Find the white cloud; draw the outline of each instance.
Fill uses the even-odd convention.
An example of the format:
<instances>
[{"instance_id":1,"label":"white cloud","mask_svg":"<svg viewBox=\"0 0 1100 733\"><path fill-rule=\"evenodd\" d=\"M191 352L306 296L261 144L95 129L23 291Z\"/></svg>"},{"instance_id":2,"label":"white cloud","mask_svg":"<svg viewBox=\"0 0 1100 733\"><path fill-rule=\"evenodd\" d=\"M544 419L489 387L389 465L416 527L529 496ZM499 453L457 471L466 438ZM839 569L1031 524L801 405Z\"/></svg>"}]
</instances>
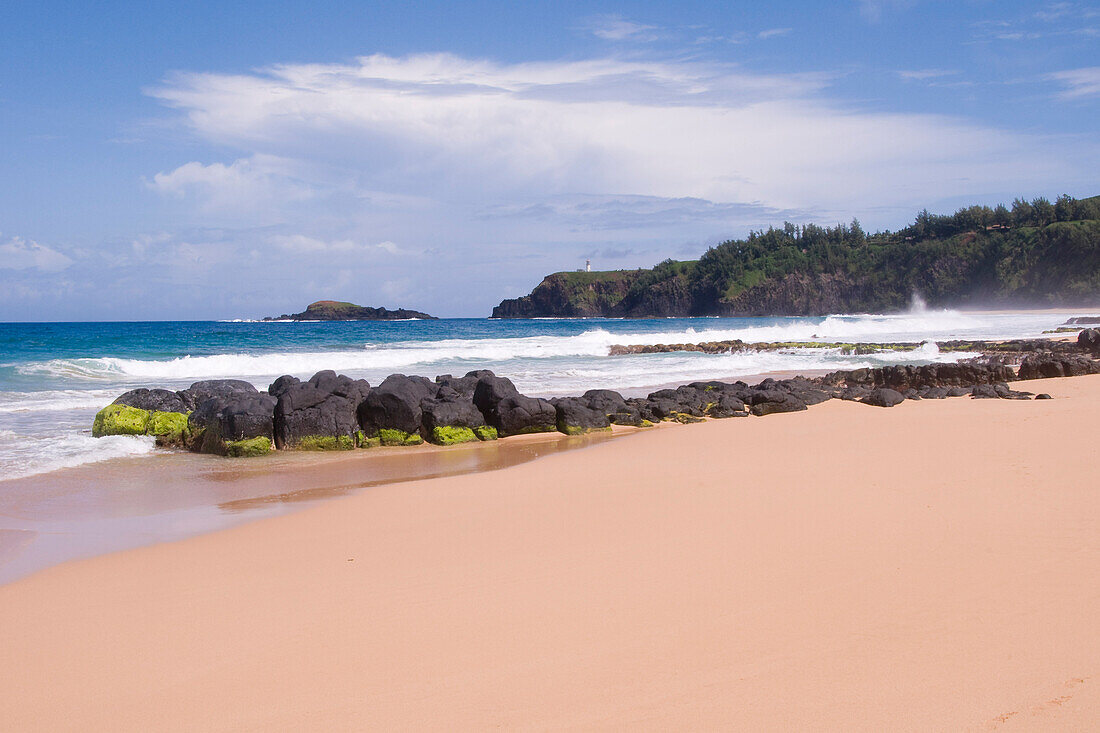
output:
<instances>
[{"instance_id":1,"label":"white cloud","mask_svg":"<svg viewBox=\"0 0 1100 733\"><path fill-rule=\"evenodd\" d=\"M794 29L787 27L783 27L781 28L777 28L767 29L759 32L756 36L760 39L767 39L789 35Z\"/></svg>"},{"instance_id":2,"label":"white cloud","mask_svg":"<svg viewBox=\"0 0 1100 733\"><path fill-rule=\"evenodd\" d=\"M643 24L628 20L618 15L602 15L592 19L589 28L593 35L606 40L621 41L625 40L640 41L655 41L658 37L653 33L655 26Z\"/></svg>"},{"instance_id":3,"label":"white cloud","mask_svg":"<svg viewBox=\"0 0 1100 733\"><path fill-rule=\"evenodd\" d=\"M351 64L282 65L246 75L182 74L151 93L182 111L194 132L211 143L239 148L249 155L229 165L190 164L154 178L154 186L171 193L204 186L215 190L259 188L270 196L272 206L307 183L312 190L331 183L323 177L339 171L361 189L469 206L567 194L691 197L721 203L754 203L777 209L837 209L862 200L882 205L911 205L949 195L1058 183L1083 175L1082 155L1059 149L1055 141L1014 134L953 117L864 111L827 100L827 75L756 74L733 65L614 59L506 64L441 54L402 57L370 56Z\"/></svg>"},{"instance_id":4,"label":"white cloud","mask_svg":"<svg viewBox=\"0 0 1100 733\"><path fill-rule=\"evenodd\" d=\"M23 270L36 269L45 272L59 272L69 267L74 262L71 258L54 249L40 244L34 241L15 236L0 244L0 269Z\"/></svg>"},{"instance_id":5,"label":"white cloud","mask_svg":"<svg viewBox=\"0 0 1100 733\"><path fill-rule=\"evenodd\" d=\"M1047 78L1062 84L1063 90L1056 95L1063 100L1073 100L1100 96L1100 67L1086 67L1077 69L1063 71L1049 74Z\"/></svg>"},{"instance_id":6,"label":"white cloud","mask_svg":"<svg viewBox=\"0 0 1100 733\"><path fill-rule=\"evenodd\" d=\"M229 164L213 163L208 165L195 161L184 164L169 172L158 172L146 185L164 195L177 198L195 197L205 208L213 210L272 205L309 198L313 193L310 188L295 178L290 162L268 155L259 154L236 160Z\"/></svg>"}]
</instances>

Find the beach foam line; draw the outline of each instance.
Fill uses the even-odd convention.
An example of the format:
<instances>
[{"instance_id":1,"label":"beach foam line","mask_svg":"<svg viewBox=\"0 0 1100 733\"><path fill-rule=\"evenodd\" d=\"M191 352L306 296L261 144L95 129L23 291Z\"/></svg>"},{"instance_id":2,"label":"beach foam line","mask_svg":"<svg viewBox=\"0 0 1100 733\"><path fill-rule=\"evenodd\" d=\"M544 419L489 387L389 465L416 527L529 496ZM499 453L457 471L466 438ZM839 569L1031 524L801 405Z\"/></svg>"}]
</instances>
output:
<instances>
[{"instance_id":1,"label":"beach foam line","mask_svg":"<svg viewBox=\"0 0 1100 733\"><path fill-rule=\"evenodd\" d=\"M156 448L152 436L108 436L93 438L87 435L65 435L49 437L24 435L11 430L0 429L0 482L36 475L96 462L151 453Z\"/></svg>"}]
</instances>

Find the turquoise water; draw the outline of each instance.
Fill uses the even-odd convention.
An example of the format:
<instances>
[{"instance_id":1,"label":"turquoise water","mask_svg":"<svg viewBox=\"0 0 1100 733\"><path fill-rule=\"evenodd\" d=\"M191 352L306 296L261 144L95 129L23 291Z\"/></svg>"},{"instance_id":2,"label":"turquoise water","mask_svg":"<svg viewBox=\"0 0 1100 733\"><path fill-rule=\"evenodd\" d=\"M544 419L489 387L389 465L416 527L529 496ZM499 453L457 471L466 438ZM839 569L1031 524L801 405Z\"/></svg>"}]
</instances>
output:
<instances>
[{"instance_id":1,"label":"turquoise water","mask_svg":"<svg viewBox=\"0 0 1100 733\"><path fill-rule=\"evenodd\" d=\"M920 310L904 314L782 318L616 320L511 320L455 319L389 322L176 322L0 324L0 479L42 473L87 462L151 452L150 440L130 437L90 438L89 428L95 412L125 390L140 386L181 389L196 380L225 377L247 379L263 389L280 374L293 374L305 379L320 369L333 369L376 384L390 373L434 375L487 368L513 379L523 392L538 395L576 394L600 386L640 395L658 386L709 378L734 378L777 371L851 368L892 363L958 359L958 354L939 354L932 342L915 351L855 357L824 349L794 349L783 352L711 355L688 352L609 357L611 344L694 343L738 338L748 341L933 341L955 338L1009 338L1034 336L1065 321L1067 314L1025 313L992 315Z\"/></svg>"}]
</instances>

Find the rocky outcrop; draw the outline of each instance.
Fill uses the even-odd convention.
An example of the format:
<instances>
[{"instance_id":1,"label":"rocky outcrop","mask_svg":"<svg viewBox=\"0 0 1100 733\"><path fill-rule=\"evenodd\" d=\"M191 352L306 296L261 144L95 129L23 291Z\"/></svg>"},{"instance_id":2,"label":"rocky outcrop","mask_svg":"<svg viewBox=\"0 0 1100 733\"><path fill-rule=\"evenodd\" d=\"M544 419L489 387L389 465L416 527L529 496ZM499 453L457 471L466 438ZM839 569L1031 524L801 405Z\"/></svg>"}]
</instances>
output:
<instances>
[{"instance_id":1,"label":"rocky outcrop","mask_svg":"<svg viewBox=\"0 0 1100 733\"><path fill-rule=\"evenodd\" d=\"M1100 373L1100 360L1092 358L1099 331L1083 331L1077 342L1043 341L990 344L989 355L952 364L902 365L839 371L817 378L766 379L759 383L703 381L655 391L643 398L625 398L614 390L592 389L579 396L546 400L521 394L512 381L484 369L461 376L441 375L433 381L419 376L391 375L376 387L329 370L319 372L305 382L289 375L278 378L265 393L241 380L209 380L195 383L185 390L137 389L123 394L95 416L92 435L155 435L159 444L187 447L195 451L231 456L261 455L277 449L342 449L416 445L426 440L442 446L528 433L559 431L570 436L609 429L612 424L645 427L660 420L687 423L752 415L759 417L799 411L833 398L890 408L907 400L938 399L966 396L976 399L1030 399L1035 395L1009 386L1022 380ZM1005 362L1016 357L1019 370Z\"/></svg>"},{"instance_id":2,"label":"rocky outcrop","mask_svg":"<svg viewBox=\"0 0 1100 733\"><path fill-rule=\"evenodd\" d=\"M322 300L310 304L305 311L293 314L286 314L276 317L265 317L264 321L281 320L308 321L348 321L371 320L435 320L435 317L422 312L400 308L395 310L360 306L349 302Z\"/></svg>"}]
</instances>

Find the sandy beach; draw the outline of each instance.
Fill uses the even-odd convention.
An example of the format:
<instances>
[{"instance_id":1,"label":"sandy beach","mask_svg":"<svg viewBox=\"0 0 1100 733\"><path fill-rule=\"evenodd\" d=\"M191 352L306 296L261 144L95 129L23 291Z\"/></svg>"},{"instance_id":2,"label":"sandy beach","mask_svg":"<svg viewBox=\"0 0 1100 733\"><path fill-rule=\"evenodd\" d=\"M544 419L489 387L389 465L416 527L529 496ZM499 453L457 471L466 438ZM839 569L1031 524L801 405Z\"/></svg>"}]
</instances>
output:
<instances>
[{"instance_id":1,"label":"sandy beach","mask_svg":"<svg viewBox=\"0 0 1100 733\"><path fill-rule=\"evenodd\" d=\"M1094 730L1100 723L1100 496L1097 492L1095 415L1100 404L1100 376L1026 382L1022 388L1052 393L1053 401L970 400L910 401L888 410L835 400L798 413L669 426L490 472L378 486L292 513L185 540L62 564L0 588L0 625L4 630L0 708L10 730L199 730L386 729Z\"/></svg>"}]
</instances>

